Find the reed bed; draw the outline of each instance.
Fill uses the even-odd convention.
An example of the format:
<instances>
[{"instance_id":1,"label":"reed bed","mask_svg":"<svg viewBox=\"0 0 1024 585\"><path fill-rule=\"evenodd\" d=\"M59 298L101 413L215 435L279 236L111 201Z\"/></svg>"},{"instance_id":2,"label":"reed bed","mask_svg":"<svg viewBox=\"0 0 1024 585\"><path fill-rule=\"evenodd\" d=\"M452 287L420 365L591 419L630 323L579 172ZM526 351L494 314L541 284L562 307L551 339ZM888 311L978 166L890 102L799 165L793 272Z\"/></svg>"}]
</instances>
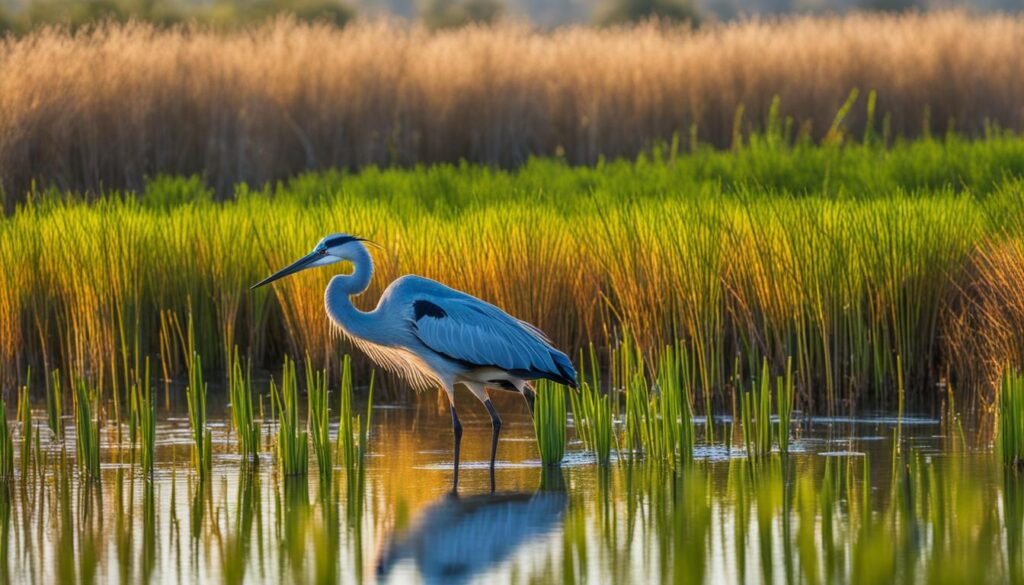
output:
<instances>
[{"instance_id":1,"label":"reed bed","mask_svg":"<svg viewBox=\"0 0 1024 585\"><path fill-rule=\"evenodd\" d=\"M63 398L61 388L61 381L59 368L51 372L49 383L46 387L47 424L54 438L59 441L63 441L64 437L63 406L62 402Z\"/></svg>"},{"instance_id":2,"label":"reed bed","mask_svg":"<svg viewBox=\"0 0 1024 585\"><path fill-rule=\"evenodd\" d=\"M338 448L337 455L339 462L350 472L347 477L351 488L356 478L361 478L363 474L365 456L369 448L368 438L372 412L376 373L371 371L367 393L367 402L365 416L356 413L353 406L354 390L351 358L347 353L342 359L340 375Z\"/></svg>"},{"instance_id":3,"label":"reed bed","mask_svg":"<svg viewBox=\"0 0 1024 585\"><path fill-rule=\"evenodd\" d=\"M993 126L1024 130L1024 116L1017 105L1024 93L1024 19L942 12L897 16L800 17L715 24L696 29L649 25L604 29L576 26L545 32L511 24L437 32L386 22L366 22L343 28L281 20L257 29L224 33L196 28L159 29L143 24L98 26L74 34L52 27L7 40L0 47L0 175L8 201L21 201L33 182L95 192L108 188L141 188L146 178L162 174L201 174L223 196L237 183L261 184L315 169L468 161L511 167L533 156L559 156L573 164L594 164L606 158L632 157L657 141L732 147L743 141L750 130L766 130L774 107L781 128L816 140L837 141L850 134L884 140L957 130L980 137ZM855 89L860 100L846 106Z\"/></svg>"},{"instance_id":4,"label":"reed bed","mask_svg":"<svg viewBox=\"0 0 1024 585\"><path fill-rule=\"evenodd\" d=\"M322 292L331 270L310 270L251 293L246 287L301 255L325 234L347 230L382 244L374 253L378 274L359 306L370 308L388 282L404 273L418 273L479 296L538 326L571 355L593 340L602 355L631 330L646 361L677 340L689 355L690 396L704 417L727 403L735 374L749 381L765 358L776 372L793 356L793 404L810 412L833 412L843 405L895 406L902 374L908 409L926 404L932 394L917 393L951 372L958 387L962 364L1008 359L1017 332L1011 319L988 331L980 307L1016 307L1013 253L988 267L979 260L989 250L1018 249L1023 232L1013 220L1024 215L1020 176L1024 176L1024 141L1006 136L974 144L951 137L882 149L871 146L784 147L765 139L728 154L703 152L672 158L665 153L591 168L570 168L558 161L536 160L514 173L473 166L314 174L260 192L241 185L233 202L214 203L204 186L194 179L158 178L137 196L116 192L86 205L55 190L0 222L0 373L3 385L14 387L28 368L81 373L109 399L127 390L117 383L139 358L121 355L159 356L163 378L176 378L188 371L188 356L197 350L210 371L228 370L235 345L253 368L276 369L283 355L310 355L311 364L335 377L347 347L323 315ZM996 335L1006 336L953 351L957 341ZM360 376L368 372L362 355L351 365Z\"/></svg>"},{"instance_id":5,"label":"reed bed","mask_svg":"<svg viewBox=\"0 0 1024 585\"><path fill-rule=\"evenodd\" d=\"M154 468L156 445L156 421L155 404L153 400L150 366L148 357L145 362L144 375L142 379L135 382L131 389L131 401L132 419L137 426L138 435L142 438L139 442L141 455L140 462L143 472L151 475ZM133 445L135 441L134 431L132 437Z\"/></svg>"},{"instance_id":6,"label":"reed bed","mask_svg":"<svg viewBox=\"0 0 1024 585\"><path fill-rule=\"evenodd\" d=\"M189 362L189 383L186 389L186 396L189 419L193 442L191 449L191 458L194 469L201 479L207 477L212 468L212 439L211 432L207 425L207 385L203 378L202 361L199 353L193 353Z\"/></svg>"},{"instance_id":7,"label":"reed bed","mask_svg":"<svg viewBox=\"0 0 1024 585\"><path fill-rule=\"evenodd\" d=\"M77 379L75 386L75 425L78 465L81 475L92 481L100 481L100 423L97 417L94 421L94 412L98 412L99 399L97 391L89 386L84 379Z\"/></svg>"},{"instance_id":8,"label":"reed bed","mask_svg":"<svg viewBox=\"0 0 1024 585\"><path fill-rule=\"evenodd\" d=\"M35 432L33 423L29 391L29 385L28 383L19 391L18 410L18 415L20 423L21 435L21 455L20 460L22 477L28 477L29 473L29 468L32 462L32 450Z\"/></svg>"},{"instance_id":9,"label":"reed bed","mask_svg":"<svg viewBox=\"0 0 1024 585\"><path fill-rule=\"evenodd\" d=\"M538 449L542 464L549 466L557 466L561 464L565 454L567 418L565 391L563 387L545 380L537 381L535 389L536 395L534 407L533 422Z\"/></svg>"},{"instance_id":10,"label":"reed bed","mask_svg":"<svg viewBox=\"0 0 1024 585\"><path fill-rule=\"evenodd\" d=\"M570 391L570 401L575 433L585 447L596 455L599 464L604 465L609 463L613 443L618 444L618 438L615 430L611 394L601 392L600 371L595 346L590 343L589 350L589 372L583 368L584 360L581 350L579 364L584 371L578 391Z\"/></svg>"},{"instance_id":11,"label":"reed bed","mask_svg":"<svg viewBox=\"0 0 1024 585\"><path fill-rule=\"evenodd\" d=\"M307 355L306 364L306 386L308 411L308 429L314 453L318 466L319 477L322 483L327 484L331 483L333 468L332 448L330 440L330 420L329 397L327 378L327 372L313 368L310 360Z\"/></svg>"},{"instance_id":12,"label":"reed bed","mask_svg":"<svg viewBox=\"0 0 1024 585\"><path fill-rule=\"evenodd\" d=\"M270 385L271 403L278 416L277 451L278 461L282 474L286 476L307 475L309 466L308 449L309 442L308 431L300 429L298 413L298 386L294 361L286 358L282 370L280 387L272 379Z\"/></svg>"},{"instance_id":13,"label":"reed bed","mask_svg":"<svg viewBox=\"0 0 1024 585\"><path fill-rule=\"evenodd\" d=\"M772 403L771 390L771 380L767 363L764 362L759 379L752 381L750 390L743 393L741 401L740 419L744 444L748 458L754 461L765 458L770 454L772 445L771 408Z\"/></svg>"},{"instance_id":14,"label":"reed bed","mask_svg":"<svg viewBox=\"0 0 1024 585\"><path fill-rule=\"evenodd\" d=\"M244 371L237 347L234 351L228 382L231 411L231 422L236 435L239 452L243 460L250 464L257 465L259 461L259 448L261 433L260 423L256 419L253 405L251 373L247 367Z\"/></svg>"},{"instance_id":15,"label":"reed bed","mask_svg":"<svg viewBox=\"0 0 1024 585\"><path fill-rule=\"evenodd\" d=\"M6 403L0 399L0 482L6 482L14 478L14 447L12 433L7 420L6 411Z\"/></svg>"},{"instance_id":16,"label":"reed bed","mask_svg":"<svg viewBox=\"0 0 1024 585\"><path fill-rule=\"evenodd\" d=\"M998 426L997 447L1004 464L1008 467L1018 469L1024 466L1024 376L1010 369L1004 375L999 393Z\"/></svg>"}]
</instances>

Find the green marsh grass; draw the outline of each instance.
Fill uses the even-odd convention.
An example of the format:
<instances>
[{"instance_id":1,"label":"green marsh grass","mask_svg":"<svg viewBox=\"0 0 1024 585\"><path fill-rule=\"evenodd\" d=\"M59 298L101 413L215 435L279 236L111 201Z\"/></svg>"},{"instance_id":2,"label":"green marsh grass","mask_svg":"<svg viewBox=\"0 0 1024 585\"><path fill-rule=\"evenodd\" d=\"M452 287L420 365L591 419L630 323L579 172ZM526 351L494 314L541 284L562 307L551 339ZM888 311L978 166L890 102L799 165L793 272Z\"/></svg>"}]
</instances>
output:
<instances>
[{"instance_id":1,"label":"green marsh grass","mask_svg":"<svg viewBox=\"0 0 1024 585\"><path fill-rule=\"evenodd\" d=\"M365 418L361 415L355 413L352 402L354 393L351 359L346 353L342 358L340 380L338 448L337 455L339 461L349 472L349 477L353 477L353 471L358 475L362 474L366 454L368 450L368 439L372 413L375 378L375 373L371 373L369 384Z\"/></svg>"},{"instance_id":2,"label":"green marsh grass","mask_svg":"<svg viewBox=\"0 0 1024 585\"><path fill-rule=\"evenodd\" d=\"M272 379L270 383L270 393L273 407L278 416L277 451L279 469L284 476L307 475L309 466L308 449L309 441L308 432L299 425L298 404L298 386L294 362L286 357L281 375L280 388Z\"/></svg>"},{"instance_id":3,"label":"green marsh grass","mask_svg":"<svg viewBox=\"0 0 1024 585\"><path fill-rule=\"evenodd\" d=\"M138 433L140 437L140 461L143 472L151 475L153 471L156 446L156 419L155 404L153 400L149 358L146 358L144 369L144 375L141 380L136 380L131 387L130 394L130 401L133 421L137 421ZM135 432L132 436L134 443L135 437Z\"/></svg>"},{"instance_id":4,"label":"green marsh grass","mask_svg":"<svg viewBox=\"0 0 1024 585\"><path fill-rule=\"evenodd\" d=\"M617 443L614 426L612 401L610 394L601 392L599 369L594 344L589 344L590 372L583 372L578 390L569 392L575 432L586 448L594 453L599 464L606 465L610 460L613 443ZM581 350L580 366L584 363Z\"/></svg>"},{"instance_id":5,"label":"green marsh grass","mask_svg":"<svg viewBox=\"0 0 1024 585\"><path fill-rule=\"evenodd\" d=\"M14 473L14 446L12 432L7 419L6 412L6 405L4 401L0 399L0 481L5 482L13 479Z\"/></svg>"},{"instance_id":6,"label":"green marsh grass","mask_svg":"<svg viewBox=\"0 0 1024 585\"><path fill-rule=\"evenodd\" d=\"M688 352L679 344L667 346L661 351L657 359L653 386L649 383L641 353L638 347L632 344L631 338L627 336L613 361L618 361L620 375L624 376L625 420L625 448L631 458L644 454L646 458L674 465L679 462L685 463L691 461L695 438L690 387L690 364Z\"/></svg>"},{"instance_id":7,"label":"green marsh grass","mask_svg":"<svg viewBox=\"0 0 1024 585\"><path fill-rule=\"evenodd\" d=\"M306 387L308 407L308 429L315 457L317 461L319 477L323 485L330 485L334 462L332 456L330 436L330 416L327 374L325 370L315 370L307 354L306 365Z\"/></svg>"},{"instance_id":8,"label":"green marsh grass","mask_svg":"<svg viewBox=\"0 0 1024 585\"><path fill-rule=\"evenodd\" d=\"M747 455L752 462L766 457L770 454L772 445L771 406L772 405L771 378L767 362L762 365L760 376L752 382L750 390L743 393L741 401L741 420L743 440Z\"/></svg>"},{"instance_id":9,"label":"green marsh grass","mask_svg":"<svg viewBox=\"0 0 1024 585\"><path fill-rule=\"evenodd\" d=\"M84 379L78 378L75 383L75 392L74 397L76 442L78 463L79 469L82 475L90 480L96 481L100 480L100 423L98 418L94 419L99 403L98 391L90 387Z\"/></svg>"},{"instance_id":10,"label":"green marsh grass","mask_svg":"<svg viewBox=\"0 0 1024 585\"><path fill-rule=\"evenodd\" d=\"M548 466L560 465L565 453L567 418L565 390L562 386L546 381L538 381L535 388L536 394L534 409L533 423L538 447L542 463Z\"/></svg>"},{"instance_id":11,"label":"green marsh grass","mask_svg":"<svg viewBox=\"0 0 1024 585\"><path fill-rule=\"evenodd\" d=\"M794 391L792 371L792 358L786 358L786 373L784 378L780 376L776 378L776 386L777 429L777 442L780 452L788 454L791 434L791 423L794 399Z\"/></svg>"},{"instance_id":12,"label":"green marsh grass","mask_svg":"<svg viewBox=\"0 0 1024 585\"><path fill-rule=\"evenodd\" d=\"M401 273L422 274L481 297L540 327L571 356L593 339L602 350L614 348L621 331L633 331L641 358L649 361L666 345L680 341L690 356L691 396L705 418L727 404L737 356L747 369L766 358L777 372L792 355L796 406L810 412L834 412L843 404L896 408L900 372L907 388L937 383L938 371L965 371L961 363L986 363L995 350L981 345L945 364L943 346L977 336L979 325L960 330L949 303L983 246L1010 245L1022 236L1013 218L1024 215L1024 201L1018 196L1024 171L1024 140L995 134L987 141L971 142L955 137L895 145L791 146L766 136L727 153L699 150L674 156L656 149L633 161L610 161L595 168L574 168L557 160L535 159L513 172L471 165L309 174L276 186L239 186L230 202L216 203L198 178L157 177L137 194L111 192L89 205L58 191L43 191L0 223L0 371L11 386L28 365L84 373L107 396L141 355L159 355L165 379L187 371L191 352L199 352L210 370L228 370L235 344L254 369L276 369L285 349L295 357L309 352L316 367L334 370L345 347L323 315L322 292L331 270L309 270L249 294L244 287L302 254L324 234L343 229L381 242L370 299ZM478 239L457 228L469 222L490 236ZM359 375L368 371L361 356L351 365ZM927 398L906 395L908 411ZM992 283L1012 293L1012 279ZM613 375L610 385L620 393L623 380ZM239 234L253 234L250 245L239 244Z\"/></svg>"},{"instance_id":13,"label":"green marsh grass","mask_svg":"<svg viewBox=\"0 0 1024 585\"><path fill-rule=\"evenodd\" d=\"M47 424L54 438L59 441L63 441L64 437L63 409L62 400L63 400L60 373L58 369L51 372L49 383L46 387Z\"/></svg>"},{"instance_id":14,"label":"green marsh grass","mask_svg":"<svg viewBox=\"0 0 1024 585\"><path fill-rule=\"evenodd\" d=\"M998 429L997 442L999 453L1005 466L1015 469L1024 468L1024 375L1008 368L1004 373L1000 388L998 406Z\"/></svg>"},{"instance_id":15,"label":"green marsh grass","mask_svg":"<svg viewBox=\"0 0 1024 585\"><path fill-rule=\"evenodd\" d=\"M21 472L23 479L29 477L29 467L32 462L32 453L33 441L35 429L33 424L29 391L29 381L20 388L18 406L18 415L20 423L21 435L21 455L20 460L21 468Z\"/></svg>"},{"instance_id":16,"label":"green marsh grass","mask_svg":"<svg viewBox=\"0 0 1024 585\"><path fill-rule=\"evenodd\" d=\"M203 379L202 362L199 353L193 353L190 360L189 369L189 381L186 391L190 427L193 441L191 448L191 459L193 467L201 480L208 475L212 467L212 441L211 432L207 425L207 385Z\"/></svg>"},{"instance_id":17,"label":"green marsh grass","mask_svg":"<svg viewBox=\"0 0 1024 585\"><path fill-rule=\"evenodd\" d=\"M235 347L228 378L229 396L231 411L231 423L236 436L239 453L245 462L254 465L258 465L261 428L256 419L253 406L251 373L249 368L243 369L237 346Z\"/></svg>"}]
</instances>

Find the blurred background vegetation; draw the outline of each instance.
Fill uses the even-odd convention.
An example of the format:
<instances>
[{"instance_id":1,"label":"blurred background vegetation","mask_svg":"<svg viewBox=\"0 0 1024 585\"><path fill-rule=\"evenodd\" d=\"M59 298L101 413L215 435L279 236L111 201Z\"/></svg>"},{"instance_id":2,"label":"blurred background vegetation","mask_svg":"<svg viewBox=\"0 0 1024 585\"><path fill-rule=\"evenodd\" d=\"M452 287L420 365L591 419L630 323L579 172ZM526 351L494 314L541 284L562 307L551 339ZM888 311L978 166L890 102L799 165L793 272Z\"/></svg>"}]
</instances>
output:
<instances>
[{"instance_id":1,"label":"blurred background vegetation","mask_svg":"<svg viewBox=\"0 0 1024 585\"><path fill-rule=\"evenodd\" d=\"M252 25L280 15L290 15L301 21L325 21L341 26L360 16L371 17L392 16L421 22L431 29L453 28L476 23L489 24L504 18L530 22L542 27L579 23L613 25L639 21L654 17L668 21L689 21L695 24L705 21L726 20L747 16L795 13L840 13L857 10L878 11L925 11L935 9L964 8L974 11L1018 12L1024 9L1022 0L76 0L0 0L0 31L22 33L44 25L60 24L74 28L100 21L142 20L160 25L194 22L225 28Z\"/></svg>"}]
</instances>

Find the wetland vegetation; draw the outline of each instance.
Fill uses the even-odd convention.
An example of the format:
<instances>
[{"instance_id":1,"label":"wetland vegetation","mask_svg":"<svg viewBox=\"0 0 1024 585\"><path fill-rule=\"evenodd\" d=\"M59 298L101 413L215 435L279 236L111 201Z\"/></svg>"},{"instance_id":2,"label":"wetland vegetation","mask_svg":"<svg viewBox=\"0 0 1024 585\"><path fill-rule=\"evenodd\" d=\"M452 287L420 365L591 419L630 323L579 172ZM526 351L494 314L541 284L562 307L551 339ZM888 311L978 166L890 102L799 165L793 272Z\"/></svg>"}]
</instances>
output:
<instances>
[{"instance_id":1,"label":"wetland vegetation","mask_svg":"<svg viewBox=\"0 0 1024 585\"><path fill-rule=\"evenodd\" d=\"M0 51L0 175L6 212L0 227L0 582L506 582L1023 583L1024 579L1024 146L1019 102L1021 19L940 14L748 21L693 30L662 26L539 32L512 25L431 33L384 22L339 28L282 21L240 32L109 24L76 33L51 28L4 40ZM338 336L323 313L327 271L307 271L261 289L248 288L328 233L345 231L370 239L377 277L357 304L367 309L397 275L417 273L480 297L543 329L577 363L579 390L539 382L535 402L500 391L493 398L505 418L495 474L489 474L491 421L466 392L457 394L465 430L458 490L453 490L448 404L432 393L414 394Z\"/></svg>"}]
</instances>

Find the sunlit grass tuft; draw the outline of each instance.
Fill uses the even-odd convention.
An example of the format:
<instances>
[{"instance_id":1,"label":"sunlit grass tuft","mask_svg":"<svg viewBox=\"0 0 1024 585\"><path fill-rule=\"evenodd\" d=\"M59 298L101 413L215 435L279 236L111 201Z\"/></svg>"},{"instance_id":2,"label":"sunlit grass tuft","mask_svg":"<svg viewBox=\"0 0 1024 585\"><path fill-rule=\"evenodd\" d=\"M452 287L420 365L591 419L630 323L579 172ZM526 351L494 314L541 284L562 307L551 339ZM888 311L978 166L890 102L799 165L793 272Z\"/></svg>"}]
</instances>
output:
<instances>
[{"instance_id":1,"label":"sunlit grass tuft","mask_svg":"<svg viewBox=\"0 0 1024 585\"><path fill-rule=\"evenodd\" d=\"M212 467L212 438L207 423L207 385L203 379L202 366L202 361L198 353L193 353L190 360L189 369L189 382L186 392L190 425L193 441L191 456L193 467L201 479L208 475Z\"/></svg>"},{"instance_id":2,"label":"sunlit grass tuft","mask_svg":"<svg viewBox=\"0 0 1024 585\"><path fill-rule=\"evenodd\" d=\"M318 371L313 367L308 355L306 361L306 387L308 407L308 427L314 453L318 466L319 477L322 483L329 484L332 478L333 466L332 449L330 439L330 420L329 397L327 378L327 372L322 370Z\"/></svg>"},{"instance_id":3,"label":"sunlit grass tuft","mask_svg":"<svg viewBox=\"0 0 1024 585\"><path fill-rule=\"evenodd\" d=\"M18 406L18 414L20 422L21 432L21 472L23 480L29 476L29 468L32 462L32 451L35 429L33 423L29 390L31 376L29 375L24 386L20 387Z\"/></svg>"},{"instance_id":4,"label":"sunlit grass tuft","mask_svg":"<svg viewBox=\"0 0 1024 585\"><path fill-rule=\"evenodd\" d=\"M590 344L589 351L591 369L588 377L586 372L581 376L579 390L569 391L575 431L585 448L594 452L599 464L604 465L609 462L613 443L616 439L614 427L611 398L609 394L601 392L599 371L594 344ZM580 365L584 364L581 351Z\"/></svg>"},{"instance_id":5,"label":"sunlit grass tuft","mask_svg":"<svg viewBox=\"0 0 1024 585\"><path fill-rule=\"evenodd\" d=\"M371 422L375 379L375 373L371 373L367 395L367 404L365 419L359 414L355 414L352 403L354 391L351 360L350 356L347 354L342 357L341 372L338 443L338 457L341 463L349 472L350 479L353 471L361 473L368 448L369 427Z\"/></svg>"},{"instance_id":6,"label":"sunlit grass tuft","mask_svg":"<svg viewBox=\"0 0 1024 585\"><path fill-rule=\"evenodd\" d=\"M786 368L786 373L784 378L780 376L776 378L776 402L778 414L777 439L780 452L785 453L789 452L794 393L792 370L792 359L787 357Z\"/></svg>"},{"instance_id":7,"label":"sunlit grass tuft","mask_svg":"<svg viewBox=\"0 0 1024 585\"><path fill-rule=\"evenodd\" d=\"M46 387L47 424L54 438L62 442L64 438L64 430L61 380L59 370L52 370L49 383Z\"/></svg>"},{"instance_id":8,"label":"sunlit grass tuft","mask_svg":"<svg viewBox=\"0 0 1024 585\"><path fill-rule=\"evenodd\" d=\"M561 386L541 379L536 385L535 389L536 393L533 420L537 443L542 463L549 466L560 465L565 453L567 417L565 394L565 389Z\"/></svg>"},{"instance_id":9,"label":"sunlit grass tuft","mask_svg":"<svg viewBox=\"0 0 1024 585\"><path fill-rule=\"evenodd\" d=\"M14 472L14 447L12 433L11 429L7 420L6 411L6 403L0 399L0 481L5 482L13 478Z\"/></svg>"},{"instance_id":10,"label":"sunlit grass tuft","mask_svg":"<svg viewBox=\"0 0 1024 585\"><path fill-rule=\"evenodd\" d=\"M152 474L154 467L154 463L156 444L156 424L155 405L153 400L150 373L150 362L146 357L143 377L132 385L130 397L133 420L137 421L138 431L141 439L139 443L141 455L140 461L143 472L147 474Z\"/></svg>"},{"instance_id":11,"label":"sunlit grass tuft","mask_svg":"<svg viewBox=\"0 0 1024 585\"><path fill-rule=\"evenodd\" d=\"M997 441L1000 455L1004 464L1014 469L1024 468L1024 375L1008 368L1004 373L1000 388L998 406L999 415L998 422L998 437Z\"/></svg>"},{"instance_id":12,"label":"sunlit grass tuft","mask_svg":"<svg viewBox=\"0 0 1024 585\"><path fill-rule=\"evenodd\" d=\"M278 417L277 452L281 473L286 476L304 475L308 473L309 460L308 455L308 433L299 425L298 406L298 386L294 361L286 357L282 371L280 387L272 379L270 383L271 400Z\"/></svg>"},{"instance_id":13,"label":"sunlit grass tuft","mask_svg":"<svg viewBox=\"0 0 1024 585\"><path fill-rule=\"evenodd\" d=\"M741 413L742 434L747 455L750 460L755 461L766 457L771 451L772 442L771 411L771 378L767 362L763 362L760 376L752 382L750 390L742 394Z\"/></svg>"},{"instance_id":14,"label":"sunlit grass tuft","mask_svg":"<svg viewBox=\"0 0 1024 585\"><path fill-rule=\"evenodd\" d=\"M239 452L244 462L255 465L259 462L259 448L261 428L255 417L252 395L251 373L247 367L244 372L237 346L234 350L228 381L232 425L236 435Z\"/></svg>"},{"instance_id":15,"label":"sunlit grass tuft","mask_svg":"<svg viewBox=\"0 0 1024 585\"><path fill-rule=\"evenodd\" d=\"M98 392L90 387L84 379L78 378L75 384L75 422L77 455L79 469L83 476L91 480L99 481L100 477L100 443L99 420L92 419L99 403Z\"/></svg>"}]
</instances>

